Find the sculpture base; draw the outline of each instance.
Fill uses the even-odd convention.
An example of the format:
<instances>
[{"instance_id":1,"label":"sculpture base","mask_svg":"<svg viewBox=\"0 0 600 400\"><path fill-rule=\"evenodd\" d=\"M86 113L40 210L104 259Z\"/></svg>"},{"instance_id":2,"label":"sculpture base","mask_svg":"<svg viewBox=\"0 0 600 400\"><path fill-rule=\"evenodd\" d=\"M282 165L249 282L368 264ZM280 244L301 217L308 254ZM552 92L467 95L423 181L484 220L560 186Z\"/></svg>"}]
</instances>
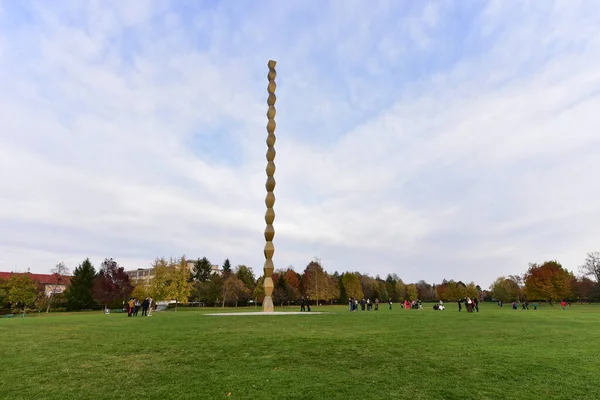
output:
<instances>
[{"instance_id":1,"label":"sculpture base","mask_svg":"<svg viewBox=\"0 0 600 400\"><path fill-rule=\"evenodd\" d=\"M272 298L271 296L265 296L264 300L263 301L263 312L272 312L274 311L274 307L273 303Z\"/></svg>"}]
</instances>

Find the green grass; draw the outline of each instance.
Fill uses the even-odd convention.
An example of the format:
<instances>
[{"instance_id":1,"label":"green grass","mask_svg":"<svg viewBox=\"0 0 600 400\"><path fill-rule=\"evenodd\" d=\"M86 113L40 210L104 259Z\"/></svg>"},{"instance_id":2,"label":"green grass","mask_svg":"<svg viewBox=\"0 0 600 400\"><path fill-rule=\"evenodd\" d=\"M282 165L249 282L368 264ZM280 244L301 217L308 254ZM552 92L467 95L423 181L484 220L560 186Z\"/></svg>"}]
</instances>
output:
<instances>
[{"instance_id":1,"label":"green grass","mask_svg":"<svg viewBox=\"0 0 600 400\"><path fill-rule=\"evenodd\" d=\"M345 307L313 307L313 311L331 311L322 315L213 317L202 314L222 309L185 309L155 313L151 318L99 313L42 315L0 320L0 399L7 399L235 399L600 399L600 373L600 306L575 305L568 310L545 306L537 311L514 311L486 303L479 314L458 313L452 304L446 311L434 312L429 305L421 311L399 309L349 313Z\"/></svg>"}]
</instances>

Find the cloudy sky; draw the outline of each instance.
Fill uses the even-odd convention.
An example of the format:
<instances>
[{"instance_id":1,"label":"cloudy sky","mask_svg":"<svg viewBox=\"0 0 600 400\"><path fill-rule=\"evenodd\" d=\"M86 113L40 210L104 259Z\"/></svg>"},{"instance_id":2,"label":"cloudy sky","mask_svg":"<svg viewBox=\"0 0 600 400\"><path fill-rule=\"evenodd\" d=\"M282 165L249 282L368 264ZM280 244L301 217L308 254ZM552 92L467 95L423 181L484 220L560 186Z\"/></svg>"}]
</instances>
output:
<instances>
[{"instance_id":1,"label":"cloudy sky","mask_svg":"<svg viewBox=\"0 0 600 400\"><path fill-rule=\"evenodd\" d=\"M328 272L349 270L375 274L396 273L406 281L456 279L487 285L499 275L525 272L528 263L556 259L575 271L587 252L600 250L600 9L591 1L258 1L0 1L0 270L47 272L60 260L73 269L87 256L97 265L110 256L127 268L147 267L156 256L208 257L213 263L245 264L263 271L267 60L277 60L275 268L293 266L298 272L317 255Z\"/></svg>"}]
</instances>

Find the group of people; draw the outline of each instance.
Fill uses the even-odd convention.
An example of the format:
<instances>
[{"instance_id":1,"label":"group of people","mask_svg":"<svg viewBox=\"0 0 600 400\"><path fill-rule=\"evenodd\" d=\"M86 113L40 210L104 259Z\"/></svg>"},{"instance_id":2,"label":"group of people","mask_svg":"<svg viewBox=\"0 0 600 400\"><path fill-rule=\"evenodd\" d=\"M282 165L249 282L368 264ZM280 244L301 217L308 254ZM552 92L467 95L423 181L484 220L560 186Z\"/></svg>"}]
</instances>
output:
<instances>
[{"instance_id":1,"label":"group of people","mask_svg":"<svg viewBox=\"0 0 600 400\"><path fill-rule=\"evenodd\" d=\"M135 298L130 298L127 304L127 309L128 317L138 316L140 307L142 310L142 316L152 316L152 312L156 305L155 301L151 297L147 297L141 302Z\"/></svg>"},{"instance_id":2,"label":"group of people","mask_svg":"<svg viewBox=\"0 0 600 400\"><path fill-rule=\"evenodd\" d=\"M364 296L360 301L352 296L348 301L349 311L358 311L359 307L363 311L369 311L373 310L378 311L379 309L379 300L377 297L373 302L369 299L365 299ZM391 298L390 300L390 310L391 308Z\"/></svg>"},{"instance_id":3,"label":"group of people","mask_svg":"<svg viewBox=\"0 0 600 400\"><path fill-rule=\"evenodd\" d=\"M476 296L472 299L468 296L467 296L462 299L458 300L458 311L460 312L462 309L462 305L464 302L466 310L469 313L475 312L479 312L479 298L478 300Z\"/></svg>"},{"instance_id":4,"label":"group of people","mask_svg":"<svg viewBox=\"0 0 600 400\"><path fill-rule=\"evenodd\" d=\"M306 312L310 312L311 311L309 298L307 297L302 296L300 302L301 307L300 311L303 312L308 311Z\"/></svg>"}]
</instances>

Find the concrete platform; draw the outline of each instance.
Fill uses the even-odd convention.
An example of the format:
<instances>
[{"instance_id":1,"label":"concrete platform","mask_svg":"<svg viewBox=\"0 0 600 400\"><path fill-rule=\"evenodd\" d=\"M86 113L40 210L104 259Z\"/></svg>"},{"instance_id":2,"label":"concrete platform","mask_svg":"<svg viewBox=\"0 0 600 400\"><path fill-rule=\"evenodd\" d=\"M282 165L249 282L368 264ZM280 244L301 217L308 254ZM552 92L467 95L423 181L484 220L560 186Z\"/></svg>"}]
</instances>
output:
<instances>
[{"instance_id":1,"label":"concrete platform","mask_svg":"<svg viewBox=\"0 0 600 400\"><path fill-rule=\"evenodd\" d=\"M309 312L240 312L220 313L216 313L204 314L210 316L253 316L264 315L268 316L279 315L312 315L327 314L322 312L314 312Z\"/></svg>"}]
</instances>

